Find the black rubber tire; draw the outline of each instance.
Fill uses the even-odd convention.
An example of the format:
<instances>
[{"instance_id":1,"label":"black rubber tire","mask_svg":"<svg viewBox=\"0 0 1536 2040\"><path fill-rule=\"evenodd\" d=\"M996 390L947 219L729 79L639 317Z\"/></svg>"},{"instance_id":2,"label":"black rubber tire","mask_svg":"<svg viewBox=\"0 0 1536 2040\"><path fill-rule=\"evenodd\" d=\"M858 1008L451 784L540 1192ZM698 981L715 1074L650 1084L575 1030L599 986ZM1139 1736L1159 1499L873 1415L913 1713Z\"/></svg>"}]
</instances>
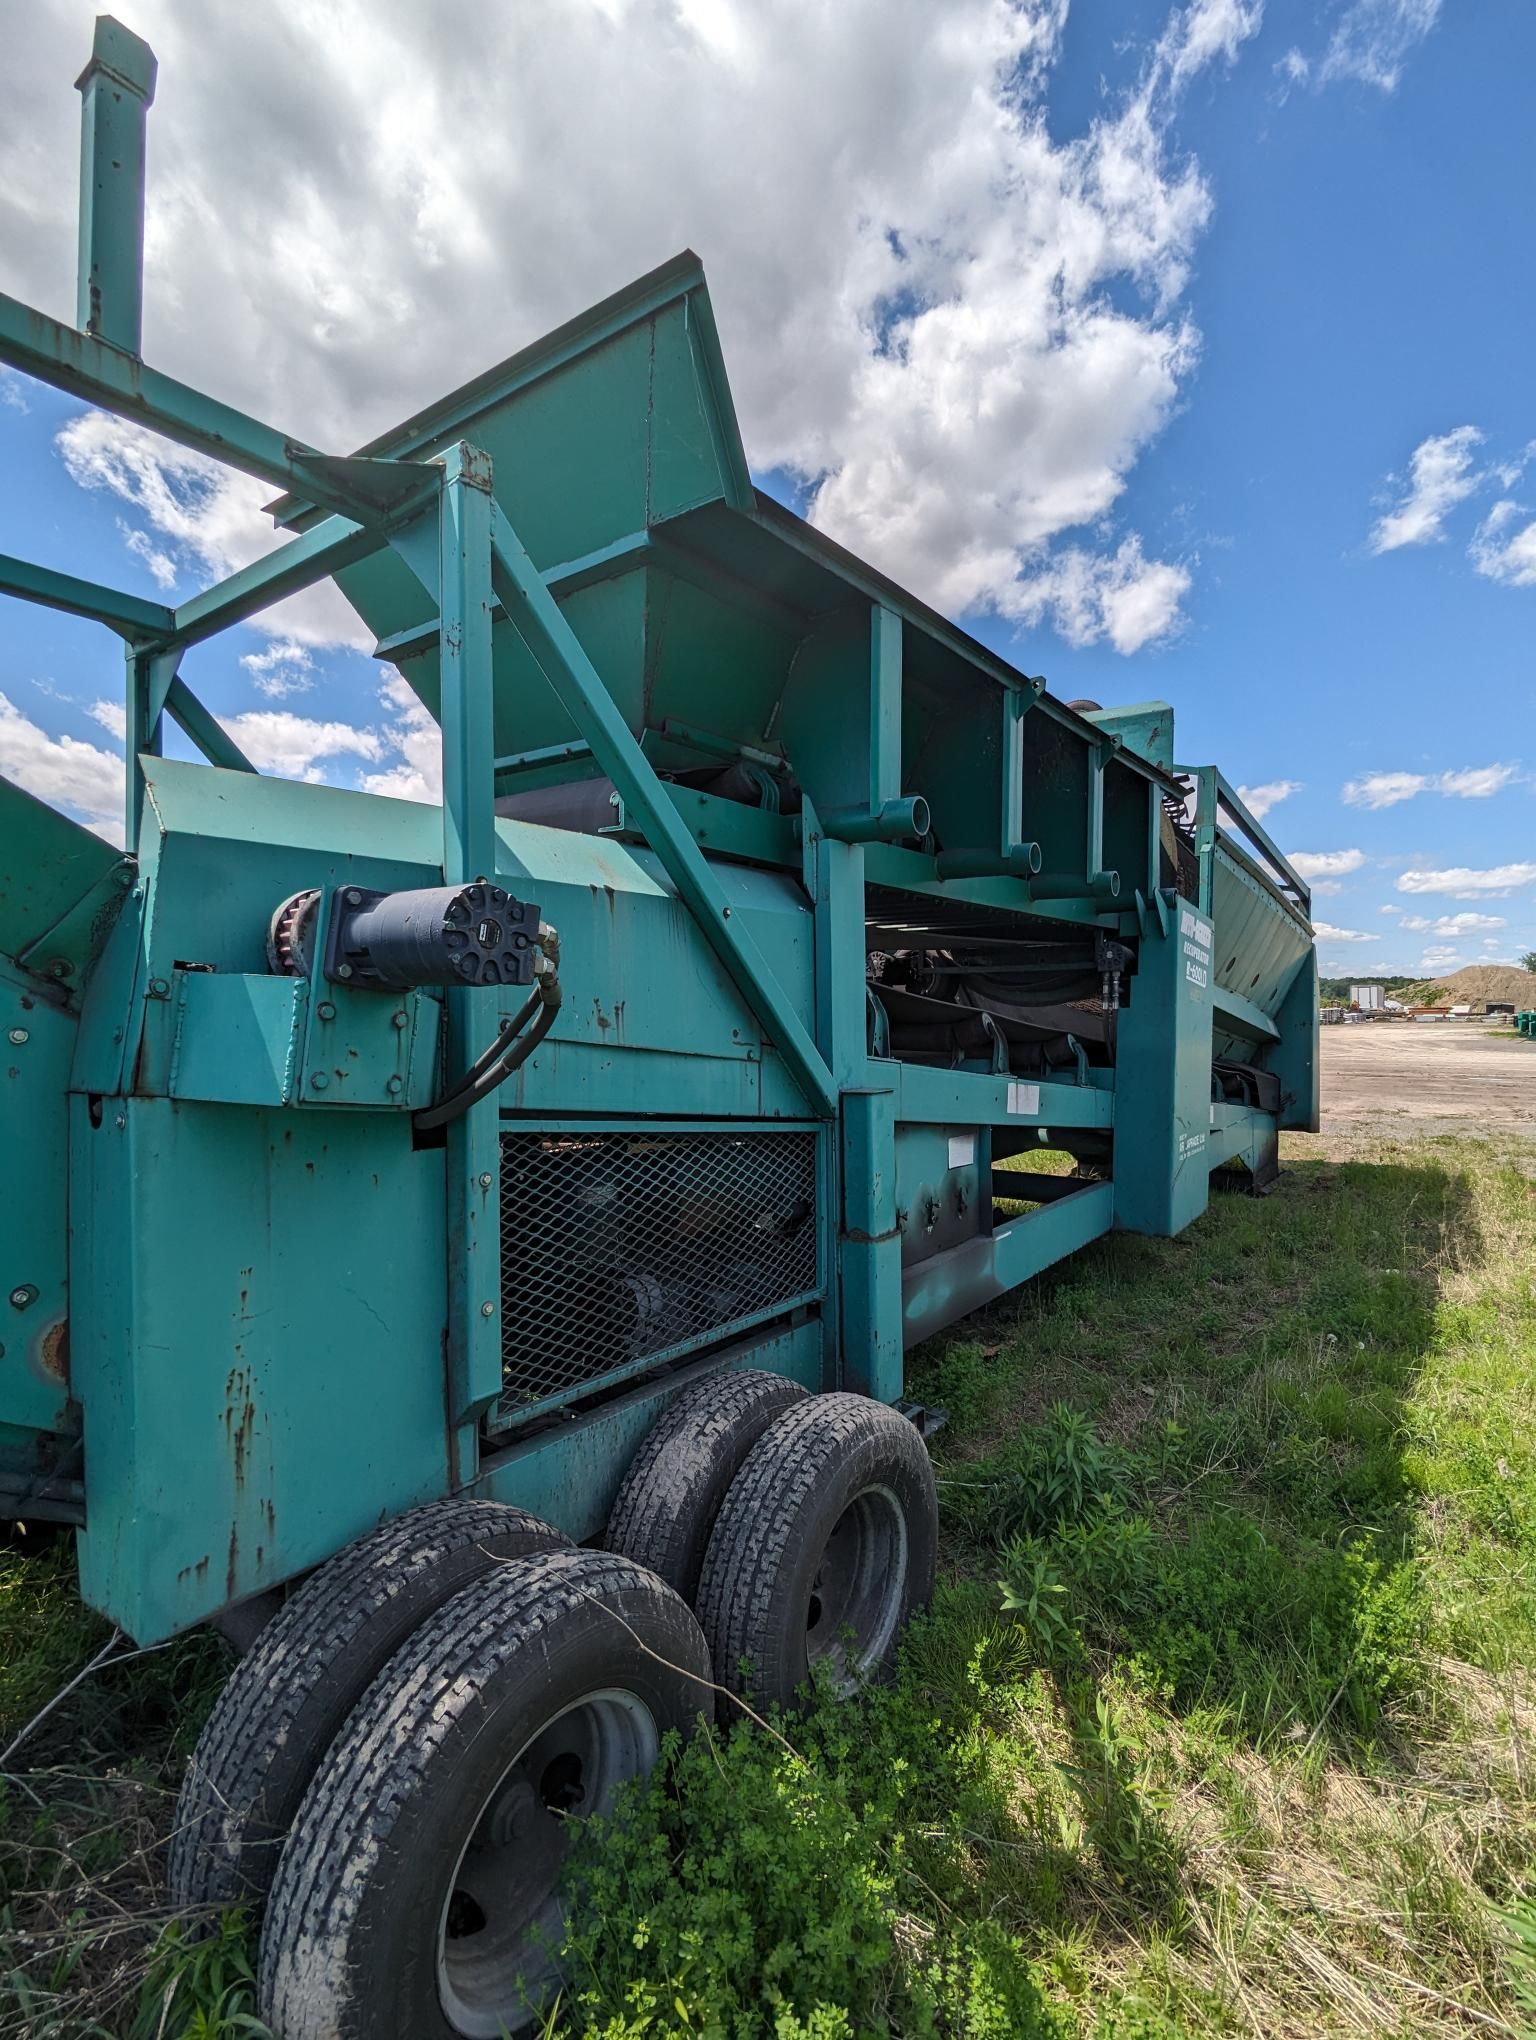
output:
<instances>
[{"instance_id":1,"label":"black rubber tire","mask_svg":"<svg viewBox=\"0 0 1536 2040\"><path fill-rule=\"evenodd\" d=\"M168 1868L171 1893L177 1907L197 1910L243 1904L259 1917L284 1841L314 1771L372 1680L414 1630L464 1586L502 1563L570 1545L561 1533L521 1510L486 1500L447 1500L412 1509L344 1549L315 1572L261 1631L228 1680L204 1728L181 1786Z\"/></svg>"},{"instance_id":2,"label":"black rubber tire","mask_svg":"<svg viewBox=\"0 0 1536 2040\"><path fill-rule=\"evenodd\" d=\"M713 1376L682 1391L656 1421L638 1449L622 1481L608 1521L605 1546L650 1568L693 1606L711 1531L724 1497L750 1450L777 1416L808 1395L803 1386L785 1377L760 1370L739 1370Z\"/></svg>"},{"instance_id":3,"label":"black rubber tire","mask_svg":"<svg viewBox=\"0 0 1536 2040\"><path fill-rule=\"evenodd\" d=\"M393 1657L311 1781L271 1890L260 1951L258 1996L262 2014L282 2040L449 2040L466 2029L446 2017L438 1985L438 1940L467 1839L514 1761L543 1726L588 1694L617 1693L643 1701L659 1737L671 1728L686 1736L710 1703L708 1651L693 1612L654 1575L619 1555L575 1549L531 1558L473 1583L431 1617ZM506 2030L517 2033L538 2013L508 2005Z\"/></svg>"},{"instance_id":4,"label":"black rubber tire","mask_svg":"<svg viewBox=\"0 0 1536 2040\"><path fill-rule=\"evenodd\" d=\"M839 1645L827 1662L835 1684L845 1691L880 1677L890 1668L902 1626L932 1596L938 1528L936 1485L926 1446L914 1424L881 1403L851 1393L832 1393L809 1398L776 1419L747 1457L720 1510L703 1569L697 1607L721 1685L760 1704L793 1707L811 1677L813 1600L832 1534L849 1512L871 1509L901 1531L903 1554L879 1600L889 1621L872 1631L870 1659L850 1666ZM720 1719L727 1722L737 1711L722 1697Z\"/></svg>"}]
</instances>

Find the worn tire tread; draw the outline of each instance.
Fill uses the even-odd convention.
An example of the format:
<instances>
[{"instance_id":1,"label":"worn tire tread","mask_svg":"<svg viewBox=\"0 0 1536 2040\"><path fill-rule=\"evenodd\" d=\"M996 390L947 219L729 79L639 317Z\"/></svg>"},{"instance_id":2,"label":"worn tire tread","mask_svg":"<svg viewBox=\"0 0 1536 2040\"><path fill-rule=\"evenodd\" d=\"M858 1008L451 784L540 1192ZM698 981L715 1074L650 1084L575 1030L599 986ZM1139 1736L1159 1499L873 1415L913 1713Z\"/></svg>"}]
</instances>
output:
<instances>
[{"instance_id":1,"label":"worn tire tread","mask_svg":"<svg viewBox=\"0 0 1536 2040\"><path fill-rule=\"evenodd\" d=\"M744 1459L777 1415L809 1395L802 1385L785 1376L758 1369L741 1369L713 1376L682 1391L655 1422L631 1460L609 1516L605 1547L646 1565L690 1602L695 1601L705 1548L720 1505Z\"/></svg>"},{"instance_id":2,"label":"worn tire tread","mask_svg":"<svg viewBox=\"0 0 1536 2040\"><path fill-rule=\"evenodd\" d=\"M702 1574L697 1609L721 1686L737 1696L751 1692L753 1683L742 1675L743 1661L762 1663L771 1602L781 1569L812 1497L838 1464L862 1453L874 1461L893 1447L921 1462L929 1492L936 1494L925 1444L908 1420L886 1405L854 1393L834 1392L812 1397L788 1410L763 1435L742 1466L719 1513Z\"/></svg>"},{"instance_id":3,"label":"worn tire tread","mask_svg":"<svg viewBox=\"0 0 1536 2040\"><path fill-rule=\"evenodd\" d=\"M265 1627L232 1673L204 1727L180 1789L168 1868L172 1897L184 1909L222 1908L242 1902L258 1913L277 1866L281 1842L257 1838L258 1831L285 1833L315 1769L364 1691L417 1624L479 1573L531 1552L568 1546L568 1538L523 1510L487 1500L450 1500L414 1508L342 1550L313 1574ZM434 1598L428 1586L434 1573L445 1585Z\"/></svg>"},{"instance_id":4,"label":"worn tire tread","mask_svg":"<svg viewBox=\"0 0 1536 2040\"><path fill-rule=\"evenodd\" d=\"M708 1704L709 1664L703 1637L687 1605L653 1573L620 1555L578 1548L536 1554L471 1583L424 1622L379 1675L310 1783L270 1893L260 1952L258 1993L264 2019L287 2040L332 2040L359 2030L349 2015L347 1941L365 1891L355 1866L374 1861L413 1794L426 1788L427 1775L450 1729L477 1705L489 1682L519 1651L537 1652L542 1638L582 1604L599 1599L627 1621L643 1621L646 1607L666 1620L672 1660L698 1681L702 1707Z\"/></svg>"}]
</instances>

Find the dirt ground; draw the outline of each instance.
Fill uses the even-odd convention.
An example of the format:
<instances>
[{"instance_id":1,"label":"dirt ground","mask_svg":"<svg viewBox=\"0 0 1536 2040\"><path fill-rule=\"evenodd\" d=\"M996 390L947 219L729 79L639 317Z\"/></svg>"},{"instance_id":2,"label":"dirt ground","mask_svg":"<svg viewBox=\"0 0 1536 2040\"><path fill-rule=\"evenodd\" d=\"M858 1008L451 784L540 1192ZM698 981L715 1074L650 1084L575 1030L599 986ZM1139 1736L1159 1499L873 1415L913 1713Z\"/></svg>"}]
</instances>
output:
<instances>
[{"instance_id":1,"label":"dirt ground","mask_svg":"<svg viewBox=\"0 0 1536 2040\"><path fill-rule=\"evenodd\" d=\"M1324 1026L1321 1031L1322 1066L1321 1131L1425 1136L1439 1134L1536 1136L1536 1042L1500 1037L1483 1022L1372 1022Z\"/></svg>"}]
</instances>

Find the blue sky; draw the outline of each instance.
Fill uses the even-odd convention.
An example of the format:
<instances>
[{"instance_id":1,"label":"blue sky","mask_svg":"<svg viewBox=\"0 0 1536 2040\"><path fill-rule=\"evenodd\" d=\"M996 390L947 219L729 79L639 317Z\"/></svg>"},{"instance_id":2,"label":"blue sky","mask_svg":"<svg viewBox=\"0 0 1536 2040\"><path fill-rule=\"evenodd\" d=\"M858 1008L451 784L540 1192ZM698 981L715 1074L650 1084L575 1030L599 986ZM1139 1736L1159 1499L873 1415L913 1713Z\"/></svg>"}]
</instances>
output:
<instances>
[{"instance_id":1,"label":"blue sky","mask_svg":"<svg viewBox=\"0 0 1536 2040\"><path fill-rule=\"evenodd\" d=\"M280 6L258 47L233 6L122 5L163 62L151 136L147 357L340 450L689 241L706 257L748 446L765 483L1067 696L1174 701L1183 757L1273 793L1266 825L1315 863L1324 970L1443 969L1536 946L1536 413L1528 196L1536 180L1536 7L1495 0L1192 1L1187 7L1082 5L848 0L834 24L805 0L613 0L425 33L405 2L328 16ZM0 548L175 600L259 546L261 490L221 484L33 384L0 380ZM188 676L271 767L407 794L431 789L431 735L334 606L315 602L196 654ZM68 316L78 73L94 9L63 0L38 8L0 101L0 287ZM0 655L0 769L101 822L118 771L109 707L122 688L115 642L90 626L10 603ZM493 139L450 102L468 90L501 116ZM383 115L409 81L408 138ZM470 311L473 350L445 307Z\"/></svg>"}]
</instances>

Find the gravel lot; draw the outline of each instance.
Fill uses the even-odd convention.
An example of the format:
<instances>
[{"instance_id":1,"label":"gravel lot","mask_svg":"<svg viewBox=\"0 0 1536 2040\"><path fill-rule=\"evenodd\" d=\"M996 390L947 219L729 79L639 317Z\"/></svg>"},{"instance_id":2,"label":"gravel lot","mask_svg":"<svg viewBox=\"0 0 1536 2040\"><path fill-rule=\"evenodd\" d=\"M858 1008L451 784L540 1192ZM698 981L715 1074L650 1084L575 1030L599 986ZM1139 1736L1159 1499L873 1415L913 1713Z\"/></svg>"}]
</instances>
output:
<instances>
[{"instance_id":1,"label":"gravel lot","mask_svg":"<svg viewBox=\"0 0 1536 2040\"><path fill-rule=\"evenodd\" d=\"M1483 1022L1370 1022L1322 1027L1322 1132L1404 1134L1512 1134L1536 1137L1536 1042L1499 1037Z\"/></svg>"}]
</instances>

